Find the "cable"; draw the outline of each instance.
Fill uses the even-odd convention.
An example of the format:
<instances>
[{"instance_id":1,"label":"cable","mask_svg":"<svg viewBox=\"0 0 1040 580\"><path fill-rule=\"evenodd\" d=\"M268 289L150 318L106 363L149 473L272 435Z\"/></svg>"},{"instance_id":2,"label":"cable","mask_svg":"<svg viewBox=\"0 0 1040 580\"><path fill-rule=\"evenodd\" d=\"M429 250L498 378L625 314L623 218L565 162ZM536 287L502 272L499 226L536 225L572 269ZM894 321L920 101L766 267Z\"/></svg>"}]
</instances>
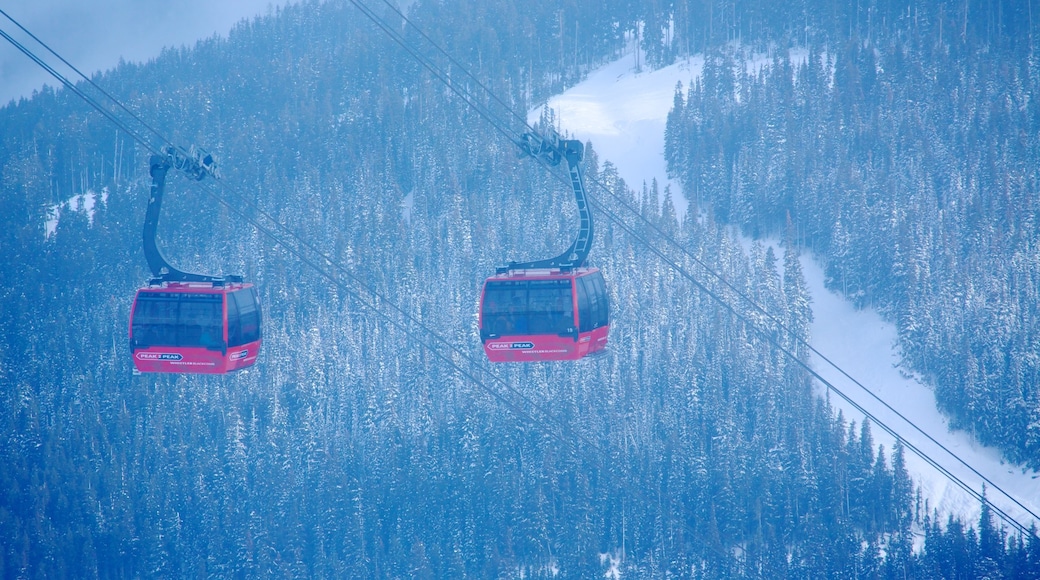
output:
<instances>
[{"instance_id":1,"label":"cable","mask_svg":"<svg viewBox=\"0 0 1040 580\"><path fill-rule=\"evenodd\" d=\"M581 447L557 433L570 434L580 439L580 444L606 454L602 447L581 433L574 432L567 423L555 416L552 412L535 402L473 359L469 354L455 346L413 316L373 289L300 236L294 233L258 206L247 196L221 181L221 186L285 233L303 247L316 254L328 265L338 270L380 302L388 306L414 325L480 370L508 392L550 419L556 426L552 429L546 428L546 423L536 418L474 376L409 328L385 313L372 301L365 300L361 295L273 231L245 213L240 206L229 202L213 190L211 182L200 183L204 190L221 204L253 225L259 231L326 278L409 336L415 339L491 396L505 405L517 415L543 427L544 431L576 449ZM29 50L0 29L0 34L100 113L111 121L134 140L153 153L160 152L93 99L81 91L62 75ZM120 104L121 108L145 126L149 126L130 110ZM172 143L153 129L154 133L165 143ZM119 102L107 92L101 91L111 100ZM20 27L10 16L0 10L3 15ZM79 75L84 75L70 65Z\"/></svg>"},{"instance_id":2,"label":"cable","mask_svg":"<svg viewBox=\"0 0 1040 580\"><path fill-rule=\"evenodd\" d=\"M117 99L103 89L49 46L0 8L0 13L36 42L44 48L52 55L58 59L111 101L123 110L132 116L157 138L168 145L174 144L165 139L160 133L127 108ZM29 57L53 74L52 70L34 55L22 50ZM0 32L6 38L21 49L22 47L16 43L5 33ZM67 88L68 83L60 79Z\"/></svg>"},{"instance_id":3,"label":"cable","mask_svg":"<svg viewBox=\"0 0 1040 580\"><path fill-rule=\"evenodd\" d=\"M62 83L66 88L75 94L80 97L92 107L112 122L120 129L129 134L133 135L132 131L120 120L109 111L105 109L91 97L82 91L62 75L46 63L31 51L12 37L5 31L0 28L0 35L19 50L43 68ZM159 152L147 143L141 143L148 149L154 153ZM9 19L12 18L5 13L2 13Z\"/></svg>"},{"instance_id":4,"label":"cable","mask_svg":"<svg viewBox=\"0 0 1040 580\"><path fill-rule=\"evenodd\" d=\"M771 320L779 330L784 332L800 345L806 348L853 383L931 442L981 479L987 485L995 489L1039 522L1039 516L929 434L915 423L898 411L814 347L798 333L789 327L780 319L761 306L752 298L748 296L705 263L690 252L681 244L669 236L619 196L610 191L608 187L597 180L592 180L632 213L637 216L660 236L677 248L687 257L693 261L740 298L750 304L754 310ZM823 382L830 390L833 386L828 382ZM906 439L895 437L906 444Z\"/></svg>"},{"instance_id":5,"label":"cable","mask_svg":"<svg viewBox=\"0 0 1040 580\"><path fill-rule=\"evenodd\" d=\"M698 281L683 268L655 247L646 239L625 223L615 214L590 196L590 203L620 227L649 249L663 261L720 304L734 316L762 335L765 339L794 361L828 388L881 427L887 432L969 494L990 506L999 516L1021 532L1026 532L1025 527L958 478L903 438L890 428L848 397L840 390L821 376L806 363L778 342L775 336L760 327L738 311L717 294ZM667 241L676 246L684 253L740 297L751 304L753 308L777 324L780 329L785 331L799 343L807 348L840 372L898 416L911 425L929 439L1015 503L1035 518L1035 514L993 483L914 424L899 413L825 356L820 353L792 330L788 328L774 316L766 311L753 300L745 295L700 260L691 254L680 244L671 238L603 184L597 180L592 180L625 207L648 225ZM245 219L260 231L302 261L318 270L321 274L366 306L372 309L391 324L402 330L408 335L429 346L406 326L395 320L330 273L326 271L319 265L305 256L301 251L287 243L275 233L213 191L207 184L206 190L226 207ZM515 144L516 140L509 132L496 122L494 115L477 104L475 97L470 93L457 88L452 82L431 63L414 50L401 38L358 0L349 0L357 7L436 77L444 83L456 94L476 110L483 118ZM156 152L141 137L127 127L90 97L72 85L69 81L6 33L0 30L1 35L25 54L58 79L67 87L110 120L135 140L151 151ZM384 303L389 305L408 320L414 323L443 344L470 361L471 365L476 363L468 355L450 344L444 339L378 293L367 287L351 274L294 233L288 232L291 237L308 249L317 253L330 265L335 266L342 271L357 284ZM453 360L436 349L430 348L436 355L502 403L517 415L538 424L537 419L505 398L499 393L491 389L470 373L461 367ZM568 433L567 425L559 420L536 404L525 397L496 376L489 372L494 379L508 390L551 418ZM116 99L88 79L85 79L92 85L149 129L154 134L161 138L160 134L126 108ZM29 32L1 9L0 12L67 65L83 77L85 76ZM254 204L244 195L234 192L240 199L247 202L257 211L276 224L279 229L286 230L285 226L279 223ZM476 81L480 87L493 96L492 92L470 73L466 73ZM584 439L586 444L603 452L599 447L578 433L577 436ZM415 25L394 8L396 13L417 29ZM465 71L466 69L451 58L451 61ZM501 100L495 97L496 101L509 109ZM424 38L436 45L429 37L423 34ZM558 174L550 170L552 174L560 178ZM168 144L168 140L162 139ZM519 117L514 113L514 117Z\"/></svg>"},{"instance_id":6,"label":"cable","mask_svg":"<svg viewBox=\"0 0 1040 580\"><path fill-rule=\"evenodd\" d=\"M596 208L605 213L628 234L644 245L660 259L693 284L720 304L735 317L740 320L801 367L809 374L870 420L879 425L882 429L971 496L990 507L998 516L1024 535L1031 535L1030 529L990 501L986 497L969 486L958 477L911 443L903 438L891 428L819 374L807 363L781 344L775 335L756 324L729 304L719 295L708 288L694 277L681 266L651 244L633 228L624 223L611 211L597 202L592 202ZM1028 509L1018 505L1030 513Z\"/></svg>"},{"instance_id":7,"label":"cable","mask_svg":"<svg viewBox=\"0 0 1040 580\"><path fill-rule=\"evenodd\" d=\"M559 426L559 433L484 383L449 357L418 337L411 329L387 314L371 301L365 300L362 296L316 262L288 243L275 232L244 212L240 207L230 203L212 189L212 183L199 184L221 204L253 225L261 233L311 267L388 322L414 338L457 371L505 406L517 416L527 420L549 435L569 446L577 456L583 448L570 439L567 435L581 440L582 445L595 451L599 457L609 459L610 455L606 450L583 434L573 431L567 423L562 421L475 361L466 353L453 346L443 338L377 292L368 287L347 270L333 261L299 236L290 231L261 209L247 197L221 182L222 189L228 190L260 214L274 223L277 228L286 231L290 237L320 256L325 263L338 269L371 294L468 361L488 374L492 379L533 408L537 409ZM95 101L77 89L59 73L46 65L28 49L19 45L20 49L93 107L148 150L156 152L142 137L117 119ZM650 502L641 489L635 489L634 494ZM17 45L13 39L4 33L5 38ZM682 525L692 532L684 520ZM122 108L136 118L134 114L124 107ZM497 126L498 131L504 131L503 127Z\"/></svg>"},{"instance_id":8,"label":"cable","mask_svg":"<svg viewBox=\"0 0 1040 580\"><path fill-rule=\"evenodd\" d=\"M446 347L491 378L492 382L496 383L551 420L563 432L571 432L569 425L555 416L552 412L527 397L471 357L468 353L457 347L382 294L370 287L344 267L333 260L300 236L290 231L272 216L260 208L245 195L221 182L222 189L228 190L246 205L287 233L294 240L308 250L315 253L329 266L338 271L379 301L402 316L412 327L405 326L387 315L371 302L365 300L360 294L348 287L316 262L305 257L302 252L291 246L242 210L239 206L230 203L210 188L207 192L223 205L245 219L260 231L305 263L316 269L322 276L331 281L369 308L419 342L495 398L506 404L506 399L460 367L455 362L418 336L411 328L418 327L440 344ZM580 433L573 433L580 439L582 445L604 452L600 446ZM520 411L513 403L509 403L510 408ZM201 184L208 187L212 184Z\"/></svg>"},{"instance_id":9,"label":"cable","mask_svg":"<svg viewBox=\"0 0 1040 580\"><path fill-rule=\"evenodd\" d=\"M520 141L507 130L499 125L493 114L478 103L476 97L467 90L458 87L449 79L448 75L418 52L396 31L367 7L362 0L348 0L358 9L425 68L453 92L469 105L483 118L497 130L505 135L514 145L519 146Z\"/></svg>"},{"instance_id":10,"label":"cable","mask_svg":"<svg viewBox=\"0 0 1040 580\"><path fill-rule=\"evenodd\" d=\"M796 341L855 384L899 418L908 424L934 444L967 468L989 486L1002 494L1036 520L1040 521L1039 516L1011 495L899 412L830 359L821 353L797 333L742 292L664 232L619 196L615 194L604 184L596 180L591 180L668 242L677 247L688 257L727 287L739 297L752 305L753 309L765 316ZM801 365L806 364L785 348L770 334L760 329L746 317L738 313L718 295L708 290L706 286L698 282L676 263L666 259L654 249L650 242L625 226L621 226L630 233L637 236L638 240L657 254L682 275L746 323L751 325L784 353L790 356ZM882 427L887 432L945 475L952 476L950 472L941 466L859 405L813 370L807 367L815 378ZM465 71L466 69L442 49L416 25L386 0L382 1L433 45L455 65ZM482 83L467 71L470 77L499 103L509 109L508 105L499 99ZM613 222L621 225L620 218L614 214L607 214ZM972 489L970 494L984 502L988 501ZM967 490L971 489L962 481L957 478L956 484ZM603 213L606 208L597 202L592 204ZM556 176L565 183L570 183L567 178ZM451 82L442 76L437 76L444 82ZM375 20L367 9L365 14ZM355 5L359 5L359 0L351 0ZM514 112L514 118L522 118ZM1017 527L1023 527L1016 520ZM512 140L511 135L504 135ZM497 130L500 125L494 124Z\"/></svg>"},{"instance_id":11,"label":"cable","mask_svg":"<svg viewBox=\"0 0 1040 580\"><path fill-rule=\"evenodd\" d=\"M470 78L492 99L500 105L513 117L532 130L534 129L528 124L526 119L514 111L511 106L506 103L502 100L481 81L474 75L461 63L448 53L395 6L388 0L382 0L385 5L405 22L414 29L432 46L441 54L445 57L457 68L461 70Z\"/></svg>"},{"instance_id":12,"label":"cable","mask_svg":"<svg viewBox=\"0 0 1040 580\"><path fill-rule=\"evenodd\" d=\"M904 438L820 375L806 363L780 344L778 340L727 303L720 295L711 291L675 262L669 259L644 238L622 222L620 218L590 196L590 203L600 211L606 213L609 219L628 232L670 266L745 323L749 325L828 388L871 420L938 471L978 500L987 504L1012 526L1021 531L1026 531L1025 526L1004 512L982 495ZM826 357L795 332L779 320L689 252L634 208L597 180L592 181L666 240L679 249L740 297L751 304L758 311L776 324L799 344L806 347L899 417L952 457L1039 522L1040 517L1008 493L881 399L830 359ZM349 0L381 28L387 31L413 56L416 52L407 45L358 0ZM544 161L539 160L558 180L569 185L569 179L552 170ZM515 139L497 123L492 122L493 126L508 139L515 143ZM434 73L439 79L447 84L452 91L458 92L446 76ZM390 8L414 28L420 29L395 8ZM467 72L486 93L494 95L488 88ZM435 42L420 30L423 37L436 47ZM432 66L423 58L417 57L428 69ZM465 68L449 56L451 62L465 71ZM478 109L482 116L488 119L483 110ZM448 54L438 46L438 50L443 54ZM496 102L505 105L501 100L495 97ZM520 118L517 114L513 113L513 117Z\"/></svg>"},{"instance_id":13,"label":"cable","mask_svg":"<svg viewBox=\"0 0 1040 580\"><path fill-rule=\"evenodd\" d=\"M213 190L212 184L199 184L219 203L251 224L262 234L317 272L364 306L370 309L387 322L421 344L478 387L508 408L511 412L537 426L541 426L546 433L566 444L579 447L563 436L571 431L565 423L494 375L489 373L495 381L506 386L508 391L552 419L563 434L558 433L553 429L546 428L546 424L535 417L497 391L489 387L472 373L463 368L454 360L417 335L411 328L390 316L373 301L368 300L318 263L290 244L276 233L249 215L238 206L231 203ZM446 344L471 363L475 364L472 357L453 347L445 340L385 297L363 284L359 284L379 301L389 306L411 322L416 324L440 342ZM339 266L293 233L288 231L289 236L304 245L307 249L317 252L321 258L343 272L357 284L357 278ZM598 445L577 433L583 444L598 449ZM256 210L269 219L273 219L270 215L253 205ZM236 197L251 204L245 197L235 192ZM285 229L284 225L276 223L279 228Z\"/></svg>"}]
</instances>

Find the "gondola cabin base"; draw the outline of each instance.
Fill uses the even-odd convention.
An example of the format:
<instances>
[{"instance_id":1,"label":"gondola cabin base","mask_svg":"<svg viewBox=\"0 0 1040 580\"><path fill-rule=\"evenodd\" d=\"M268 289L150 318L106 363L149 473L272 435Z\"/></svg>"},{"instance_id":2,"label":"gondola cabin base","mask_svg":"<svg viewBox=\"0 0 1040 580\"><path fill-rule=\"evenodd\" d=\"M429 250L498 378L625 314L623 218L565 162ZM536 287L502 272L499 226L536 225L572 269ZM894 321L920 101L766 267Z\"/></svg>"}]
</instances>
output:
<instances>
[{"instance_id":1,"label":"gondola cabin base","mask_svg":"<svg viewBox=\"0 0 1040 580\"><path fill-rule=\"evenodd\" d=\"M581 359L606 347L609 330L609 304L603 276L597 268L577 268L570 270L546 269L512 270L487 279L482 290L479 324L485 354L491 362L531 362Z\"/></svg>"},{"instance_id":2,"label":"gondola cabin base","mask_svg":"<svg viewBox=\"0 0 1040 580\"><path fill-rule=\"evenodd\" d=\"M137 371L144 373L180 373L223 374L248 367L256 362L261 347L261 312L257 293L252 284L233 283L217 284L206 282L162 282L138 290L132 307L129 334L133 363Z\"/></svg>"}]
</instances>

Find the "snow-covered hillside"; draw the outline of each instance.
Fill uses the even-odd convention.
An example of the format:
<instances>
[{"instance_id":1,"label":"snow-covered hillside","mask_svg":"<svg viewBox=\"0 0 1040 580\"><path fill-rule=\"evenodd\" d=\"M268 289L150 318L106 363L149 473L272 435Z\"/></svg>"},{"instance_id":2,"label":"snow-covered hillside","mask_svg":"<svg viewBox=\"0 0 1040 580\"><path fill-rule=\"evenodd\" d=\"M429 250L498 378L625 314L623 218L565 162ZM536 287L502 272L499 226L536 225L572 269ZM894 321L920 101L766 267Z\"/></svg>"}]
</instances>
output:
<instances>
[{"instance_id":1,"label":"snow-covered hillside","mask_svg":"<svg viewBox=\"0 0 1040 580\"><path fill-rule=\"evenodd\" d=\"M978 445L964 432L949 432L946 419L937 410L932 389L900 371L895 328L873 311L855 309L841 297L825 288L822 269L809 256L803 256L803 267L813 301L812 345L829 359L971 467L962 464L822 360L813 360L815 369L832 384L950 472L981 493L983 481L972 468L1034 513L1040 513L1040 473L1004 463L996 450ZM551 99L547 105L555 110L563 130L580 139L590 141L602 160L611 160L630 187L638 188L656 178L662 190L669 184L680 214L685 208L678 184L667 179L664 155L664 128L678 82L685 88L702 72L703 59L698 57L652 72L635 73L633 56L626 56L590 74L586 81ZM916 455L907 452L907 465L929 506L975 523L980 514L980 503ZM994 504L1028 526L1034 520L1013 501L988 485L986 495ZM832 405L843 412L846 419L861 422L864 415L834 395L830 397ZM875 441L890 451L895 440L875 427ZM766 58L748 58L748 66L760 66ZM792 61L805 57L805 51L792 51ZM531 111L532 122L540 111ZM821 396L826 387L818 386Z\"/></svg>"}]
</instances>

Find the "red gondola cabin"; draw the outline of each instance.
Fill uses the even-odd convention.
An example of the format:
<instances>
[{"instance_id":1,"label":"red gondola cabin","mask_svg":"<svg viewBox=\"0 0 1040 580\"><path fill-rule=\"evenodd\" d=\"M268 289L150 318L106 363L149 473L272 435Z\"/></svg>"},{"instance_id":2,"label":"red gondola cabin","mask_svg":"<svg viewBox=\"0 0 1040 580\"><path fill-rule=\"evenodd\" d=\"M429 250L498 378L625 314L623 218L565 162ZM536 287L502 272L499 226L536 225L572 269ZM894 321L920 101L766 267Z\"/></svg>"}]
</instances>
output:
<instances>
[{"instance_id":1,"label":"red gondola cabin","mask_svg":"<svg viewBox=\"0 0 1040 580\"><path fill-rule=\"evenodd\" d=\"M524 362L566 360L576 360L605 348L609 330L609 305L604 279L598 268L576 268L571 270L551 269L534 269L512 270L493 276L485 281L481 298L479 323L481 337L486 355L491 362Z\"/></svg>"},{"instance_id":2,"label":"red gondola cabin","mask_svg":"<svg viewBox=\"0 0 1040 580\"><path fill-rule=\"evenodd\" d=\"M162 282L138 290L132 307L129 333L133 362L137 371L144 373L188 373L221 374L246 368L255 363L261 346L261 316L259 300L253 284L232 282L220 284L208 282Z\"/></svg>"}]
</instances>

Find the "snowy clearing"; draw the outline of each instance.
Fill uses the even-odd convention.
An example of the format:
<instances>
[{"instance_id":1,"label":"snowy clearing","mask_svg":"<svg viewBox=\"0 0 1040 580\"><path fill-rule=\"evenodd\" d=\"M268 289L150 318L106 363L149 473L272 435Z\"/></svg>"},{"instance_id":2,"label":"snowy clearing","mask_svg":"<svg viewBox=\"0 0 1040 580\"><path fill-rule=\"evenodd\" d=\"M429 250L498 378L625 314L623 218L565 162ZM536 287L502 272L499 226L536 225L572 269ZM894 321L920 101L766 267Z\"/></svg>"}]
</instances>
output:
<instances>
[{"instance_id":1,"label":"snowy clearing","mask_svg":"<svg viewBox=\"0 0 1040 580\"><path fill-rule=\"evenodd\" d=\"M62 212L66 210L85 213L88 219L89 223L93 224L94 210L99 197L103 204L108 199L108 190L105 186L100 193L90 190L73 196L64 202L52 205L48 209L44 227L45 238L49 238L55 234Z\"/></svg>"}]
</instances>

